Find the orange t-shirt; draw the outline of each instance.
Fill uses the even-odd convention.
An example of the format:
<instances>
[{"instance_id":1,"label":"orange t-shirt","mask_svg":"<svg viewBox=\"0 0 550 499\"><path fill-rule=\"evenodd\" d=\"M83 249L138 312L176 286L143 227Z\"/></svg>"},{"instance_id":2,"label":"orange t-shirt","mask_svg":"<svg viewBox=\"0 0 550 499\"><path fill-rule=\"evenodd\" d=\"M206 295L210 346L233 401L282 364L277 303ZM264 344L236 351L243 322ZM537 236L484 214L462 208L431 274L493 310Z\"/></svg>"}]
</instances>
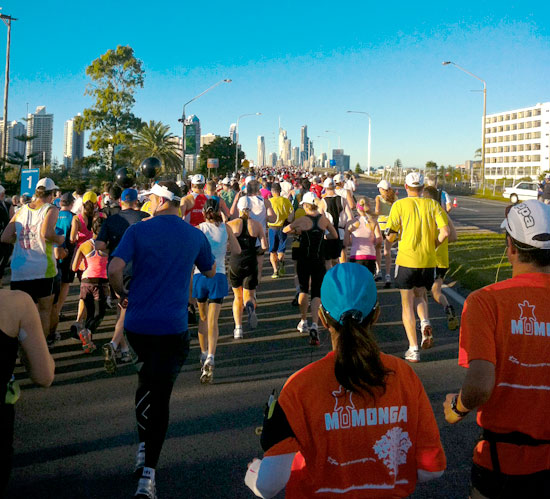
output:
<instances>
[{"instance_id":1,"label":"orange t-shirt","mask_svg":"<svg viewBox=\"0 0 550 499\"><path fill-rule=\"evenodd\" d=\"M307 366L290 377L281 392L278 401L295 436L286 438L268 449L264 456L271 456L298 452L286 490L286 498L331 497L342 494L347 498L386 497L405 497L414 492L418 469L434 472L445 470L446 461L434 415L429 400L419 379L409 365L393 356L380 354L384 365L395 373L389 375L386 392L374 400L368 394L364 396L347 391L338 383L334 373L335 355L333 351L324 358Z\"/></svg>"},{"instance_id":2,"label":"orange t-shirt","mask_svg":"<svg viewBox=\"0 0 550 499\"><path fill-rule=\"evenodd\" d=\"M468 367L471 360L487 360L495 365L495 385L490 399L478 408L477 421L481 427L499 433L517 431L527 434L536 439L546 440L550 438L550 274L528 273L483 288L469 295L465 303L462 315L459 346L459 366ZM515 475L528 474L550 469L550 445L526 446L498 443L497 448L502 473ZM474 451L474 462L488 469L492 468L488 441L480 441Z\"/></svg>"}]
</instances>

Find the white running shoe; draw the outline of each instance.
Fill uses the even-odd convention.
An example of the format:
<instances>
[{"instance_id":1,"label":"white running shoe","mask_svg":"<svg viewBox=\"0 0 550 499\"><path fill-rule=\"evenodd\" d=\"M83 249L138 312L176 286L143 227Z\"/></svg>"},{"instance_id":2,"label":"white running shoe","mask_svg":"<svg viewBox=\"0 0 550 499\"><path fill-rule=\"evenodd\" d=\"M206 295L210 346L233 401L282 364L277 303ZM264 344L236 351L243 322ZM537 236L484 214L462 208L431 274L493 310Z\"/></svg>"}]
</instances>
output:
<instances>
[{"instance_id":1,"label":"white running shoe","mask_svg":"<svg viewBox=\"0 0 550 499\"><path fill-rule=\"evenodd\" d=\"M305 333L305 334L309 333L309 328L307 320L301 320L297 326L297 330L301 333Z\"/></svg>"},{"instance_id":2,"label":"white running shoe","mask_svg":"<svg viewBox=\"0 0 550 499\"><path fill-rule=\"evenodd\" d=\"M404 359L412 363L416 363L420 361L420 352L418 348L410 348L405 352L404 357Z\"/></svg>"},{"instance_id":3,"label":"white running shoe","mask_svg":"<svg viewBox=\"0 0 550 499\"><path fill-rule=\"evenodd\" d=\"M426 324L422 329L422 337L421 348L424 349L428 349L433 347L434 340L433 336L433 332L432 328L430 324Z\"/></svg>"},{"instance_id":4,"label":"white running shoe","mask_svg":"<svg viewBox=\"0 0 550 499\"><path fill-rule=\"evenodd\" d=\"M139 479L138 486L137 490L134 497L142 499L157 499L155 481L150 478L143 477Z\"/></svg>"},{"instance_id":5,"label":"white running shoe","mask_svg":"<svg viewBox=\"0 0 550 499\"><path fill-rule=\"evenodd\" d=\"M214 361L212 360L207 360L204 364L201 372L200 381L201 384L208 384L212 383L213 379L214 365Z\"/></svg>"},{"instance_id":6,"label":"white running shoe","mask_svg":"<svg viewBox=\"0 0 550 499\"><path fill-rule=\"evenodd\" d=\"M234 328L234 339L242 339L243 337L243 331L242 326L241 326Z\"/></svg>"},{"instance_id":7,"label":"white running shoe","mask_svg":"<svg viewBox=\"0 0 550 499\"><path fill-rule=\"evenodd\" d=\"M385 277L385 288L390 288L391 286L391 276L390 274L386 274Z\"/></svg>"},{"instance_id":8,"label":"white running shoe","mask_svg":"<svg viewBox=\"0 0 550 499\"><path fill-rule=\"evenodd\" d=\"M137 477L141 477L145 463L145 450L144 443L143 443L138 446L138 451L137 449L135 460L134 473Z\"/></svg>"}]
</instances>

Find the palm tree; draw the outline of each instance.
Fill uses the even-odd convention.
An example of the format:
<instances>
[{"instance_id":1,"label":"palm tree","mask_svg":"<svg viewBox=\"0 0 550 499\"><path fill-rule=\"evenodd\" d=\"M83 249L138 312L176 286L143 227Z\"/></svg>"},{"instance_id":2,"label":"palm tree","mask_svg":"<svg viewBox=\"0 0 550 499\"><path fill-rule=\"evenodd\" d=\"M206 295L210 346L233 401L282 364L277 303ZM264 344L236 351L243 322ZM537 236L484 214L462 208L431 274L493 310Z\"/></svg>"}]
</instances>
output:
<instances>
[{"instance_id":1,"label":"palm tree","mask_svg":"<svg viewBox=\"0 0 550 499\"><path fill-rule=\"evenodd\" d=\"M170 127L162 123L151 120L148 124L145 124L134 134L132 148L135 157L139 161L151 156L156 157L161 161L166 172L181 172L182 162L176 141L174 140L175 136L169 132Z\"/></svg>"}]
</instances>

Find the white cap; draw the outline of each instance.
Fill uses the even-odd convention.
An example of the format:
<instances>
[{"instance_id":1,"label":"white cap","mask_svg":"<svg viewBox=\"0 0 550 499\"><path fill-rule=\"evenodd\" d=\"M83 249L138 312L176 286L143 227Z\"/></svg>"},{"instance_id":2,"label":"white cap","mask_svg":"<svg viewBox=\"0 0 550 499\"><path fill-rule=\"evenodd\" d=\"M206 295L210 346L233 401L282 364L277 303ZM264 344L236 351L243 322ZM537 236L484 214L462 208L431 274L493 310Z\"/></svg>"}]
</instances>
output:
<instances>
[{"instance_id":1,"label":"white cap","mask_svg":"<svg viewBox=\"0 0 550 499\"><path fill-rule=\"evenodd\" d=\"M55 182L51 179L46 177L39 180L36 187L43 187L45 191L52 191L60 188L54 183Z\"/></svg>"},{"instance_id":2,"label":"white cap","mask_svg":"<svg viewBox=\"0 0 550 499\"><path fill-rule=\"evenodd\" d=\"M419 172L411 172L405 176L405 184L410 187L422 187L424 184L424 176Z\"/></svg>"},{"instance_id":3,"label":"white cap","mask_svg":"<svg viewBox=\"0 0 550 499\"><path fill-rule=\"evenodd\" d=\"M386 180L382 180L377 184L377 188L381 188L385 190L387 190L391 189L391 184Z\"/></svg>"},{"instance_id":4,"label":"white cap","mask_svg":"<svg viewBox=\"0 0 550 499\"><path fill-rule=\"evenodd\" d=\"M166 199L170 201L178 201L182 198L176 195L165 186L161 186L156 182L153 187L148 191L142 193L142 196L147 196L153 194Z\"/></svg>"},{"instance_id":5,"label":"white cap","mask_svg":"<svg viewBox=\"0 0 550 499\"><path fill-rule=\"evenodd\" d=\"M323 183L323 187L326 188L334 188L335 186L334 180L332 178L328 177Z\"/></svg>"},{"instance_id":6,"label":"white cap","mask_svg":"<svg viewBox=\"0 0 550 499\"><path fill-rule=\"evenodd\" d=\"M308 203L309 204L316 204L316 201L318 198L316 194L312 192L307 192L302 198L300 204Z\"/></svg>"},{"instance_id":7,"label":"white cap","mask_svg":"<svg viewBox=\"0 0 550 499\"><path fill-rule=\"evenodd\" d=\"M185 182L181 180L177 181L176 180L176 184L181 188L183 188L185 186Z\"/></svg>"},{"instance_id":8,"label":"white cap","mask_svg":"<svg viewBox=\"0 0 550 499\"><path fill-rule=\"evenodd\" d=\"M231 181L229 177L225 177L222 181L222 184L226 185L230 185L231 183Z\"/></svg>"},{"instance_id":9,"label":"white cap","mask_svg":"<svg viewBox=\"0 0 550 499\"><path fill-rule=\"evenodd\" d=\"M336 174L334 177L334 182L337 183L343 183L345 180L344 176L341 174Z\"/></svg>"},{"instance_id":10,"label":"white cap","mask_svg":"<svg viewBox=\"0 0 550 499\"><path fill-rule=\"evenodd\" d=\"M201 174L197 174L191 177L191 184L194 185L201 185L205 184L205 177Z\"/></svg>"},{"instance_id":11,"label":"white cap","mask_svg":"<svg viewBox=\"0 0 550 499\"><path fill-rule=\"evenodd\" d=\"M256 179L255 178L255 177L251 175L250 175L245 178L245 185L248 185L249 182Z\"/></svg>"},{"instance_id":12,"label":"white cap","mask_svg":"<svg viewBox=\"0 0 550 499\"><path fill-rule=\"evenodd\" d=\"M252 203L250 199L246 196L244 196L239 198L237 205L238 210L242 211L243 210L247 209L251 210Z\"/></svg>"},{"instance_id":13,"label":"white cap","mask_svg":"<svg viewBox=\"0 0 550 499\"><path fill-rule=\"evenodd\" d=\"M532 199L513 206L511 208L501 225L512 238L519 242L538 249L550 249L550 205L544 204L537 200Z\"/></svg>"}]
</instances>

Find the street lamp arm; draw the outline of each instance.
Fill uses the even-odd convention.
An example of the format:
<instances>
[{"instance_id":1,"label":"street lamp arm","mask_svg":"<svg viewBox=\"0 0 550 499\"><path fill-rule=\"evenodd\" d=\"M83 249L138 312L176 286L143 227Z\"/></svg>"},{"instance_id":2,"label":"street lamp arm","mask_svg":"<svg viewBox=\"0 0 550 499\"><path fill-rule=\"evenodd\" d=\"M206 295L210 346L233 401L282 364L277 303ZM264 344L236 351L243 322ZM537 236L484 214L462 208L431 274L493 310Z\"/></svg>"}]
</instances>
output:
<instances>
[{"instance_id":1,"label":"street lamp arm","mask_svg":"<svg viewBox=\"0 0 550 499\"><path fill-rule=\"evenodd\" d=\"M229 79L224 79L219 81L213 85L184 104L184 107L196 100L222 83L229 83L233 80Z\"/></svg>"},{"instance_id":2,"label":"street lamp arm","mask_svg":"<svg viewBox=\"0 0 550 499\"><path fill-rule=\"evenodd\" d=\"M484 80L480 77L476 75L462 67L451 61L446 61L441 64L446 65L451 64L453 65L460 70L482 82L484 86L485 89L486 87L486 81Z\"/></svg>"}]
</instances>

